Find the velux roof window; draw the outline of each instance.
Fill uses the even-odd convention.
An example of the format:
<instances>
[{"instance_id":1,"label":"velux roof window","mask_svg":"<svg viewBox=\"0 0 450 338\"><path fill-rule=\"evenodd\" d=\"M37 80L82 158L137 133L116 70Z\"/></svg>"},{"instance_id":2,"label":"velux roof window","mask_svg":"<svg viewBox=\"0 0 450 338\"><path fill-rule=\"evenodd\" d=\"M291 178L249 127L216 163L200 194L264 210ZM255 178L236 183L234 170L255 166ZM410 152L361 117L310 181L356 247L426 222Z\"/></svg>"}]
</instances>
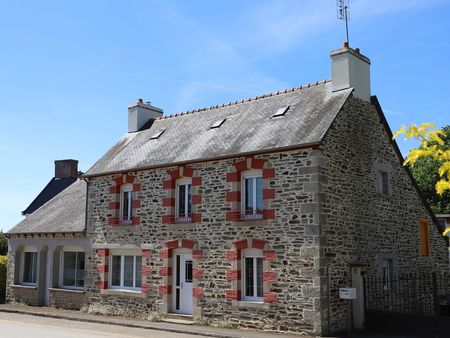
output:
<instances>
[{"instance_id":1,"label":"velux roof window","mask_svg":"<svg viewBox=\"0 0 450 338\"><path fill-rule=\"evenodd\" d=\"M151 139L157 139L163 134L165 130L164 129L160 131L151 136Z\"/></svg>"},{"instance_id":2,"label":"velux roof window","mask_svg":"<svg viewBox=\"0 0 450 338\"><path fill-rule=\"evenodd\" d=\"M273 117L277 117L284 116L287 111L289 110L290 106L287 106L283 107L277 110L272 116Z\"/></svg>"},{"instance_id":3,"label":"velux roof window","mask_svg":"<svg viewBox=\"0 0 450 338\"><path fill-rule=\"evenodd\" d=\"M211 129L217 128L221 127L221 126L226 120L226 118L222 118L224 119L217 120L211 127Z\"/></svg>"}]
</instances>

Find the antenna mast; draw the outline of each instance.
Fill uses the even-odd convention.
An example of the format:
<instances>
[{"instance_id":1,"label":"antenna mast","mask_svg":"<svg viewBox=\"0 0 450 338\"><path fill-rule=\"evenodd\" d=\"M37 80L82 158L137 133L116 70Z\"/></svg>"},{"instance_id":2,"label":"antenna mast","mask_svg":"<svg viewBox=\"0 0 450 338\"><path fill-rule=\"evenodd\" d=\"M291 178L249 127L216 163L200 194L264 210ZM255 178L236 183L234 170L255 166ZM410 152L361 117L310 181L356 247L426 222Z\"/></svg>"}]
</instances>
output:
<instances>
[{"instance_id":1,"label":"antenna mast","mask_svg":"<svg viewBox=\"0 0 450 338\"><path fill-rule=\"evenodd\" d=\"M349 0L336 0L337 10L337 18L345 21L346 33L346 42L348 46L349 44L349 35L348 31L349 11Z\"/></svg>"}]
</instances>

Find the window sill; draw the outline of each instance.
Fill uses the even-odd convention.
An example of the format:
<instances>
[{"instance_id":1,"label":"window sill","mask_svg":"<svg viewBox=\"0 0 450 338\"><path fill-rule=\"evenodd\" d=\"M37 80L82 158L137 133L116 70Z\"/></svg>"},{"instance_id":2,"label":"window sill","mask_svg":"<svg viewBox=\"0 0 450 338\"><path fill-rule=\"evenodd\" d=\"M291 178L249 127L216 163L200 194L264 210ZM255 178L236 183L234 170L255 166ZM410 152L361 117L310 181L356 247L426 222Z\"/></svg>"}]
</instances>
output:
<instances>
[{"instance_id":1,"label":"window sill","mask_svg":"<svg viewBox=\"0 0 450 338\"><path fill-rule=\"evenodd\" d=\"M73 293L78 294L83 294L85 293L84 289L79 289L61 288L49 288L50 291L61 292Z\"/></svg>"},{"instance_id":2,"label":"window sill","mask_svg":"<svg viewBox=\"0 0 450 338\"><path fill-rule=\"evenodd\" d=\"M394 196L391 194L384 194L380 192L377 192L377 195L382 198L389 199L390 199Z\"/></svg>"},{"instance_id":3,"label":"window sill","mask_svg":"<svg viewBox=\"0 0 450 338\"><path fill-rule=\"evenodd\" d=\"M232 301L232 306L235 307L239 308L256 309L270 309L271 304L267 303L250 301L234 301L236 300Z\"/></svg>"},{"instance_id":4,"label":"window sill","mask_svg":"<svg viewBox=\"0 0 450 338\"><path fill-rule=\"evenodd\" d=\"M132 297L145 298L145 294L142 293L141 290L135 290L117 289L113 289L109 288L111 289L104 289L100 291L100 293L106 295L123 296Z\"/></svg>"},{"instance_id":5,"label":"window sill","mask_svg":"<svg viewBox=\"0 0 450 338\"><path fill-rule=\"evenodd\" d=\"M35 285L28 285L18 284L14 284L16 285L11 285L12 288L16 288L31 289L36 289L37 291L37 286Z\"/></svg>"}]
</instances>

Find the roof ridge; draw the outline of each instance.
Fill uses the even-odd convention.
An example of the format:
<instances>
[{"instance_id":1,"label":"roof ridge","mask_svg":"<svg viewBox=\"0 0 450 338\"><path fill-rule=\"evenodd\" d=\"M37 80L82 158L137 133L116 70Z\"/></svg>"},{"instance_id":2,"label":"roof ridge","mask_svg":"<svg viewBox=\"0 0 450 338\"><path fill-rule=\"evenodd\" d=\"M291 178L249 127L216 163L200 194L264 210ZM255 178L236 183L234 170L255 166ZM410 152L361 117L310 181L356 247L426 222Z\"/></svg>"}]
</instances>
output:
<instances>
[{"instance_id":1,"label":"roof ridge","mask_svg":"<svg viewBox=\"0 0 450 338\"><path fill-rule=\"evenodd\" d=\"M224 107L241 104L242 103L254 101L269 97L275 96L287 93L296 91L327 83L332 81L329 79L322 80L295 87L289 89L279 90L277 92L273 92L266 94L245 99L238 100L233 102L224 103L220 105L217 105L195 109L189 111L162 116L155 120L162 120L186 115L191 114L198 112L211 110Z\"/></svg>"}]
</instances>

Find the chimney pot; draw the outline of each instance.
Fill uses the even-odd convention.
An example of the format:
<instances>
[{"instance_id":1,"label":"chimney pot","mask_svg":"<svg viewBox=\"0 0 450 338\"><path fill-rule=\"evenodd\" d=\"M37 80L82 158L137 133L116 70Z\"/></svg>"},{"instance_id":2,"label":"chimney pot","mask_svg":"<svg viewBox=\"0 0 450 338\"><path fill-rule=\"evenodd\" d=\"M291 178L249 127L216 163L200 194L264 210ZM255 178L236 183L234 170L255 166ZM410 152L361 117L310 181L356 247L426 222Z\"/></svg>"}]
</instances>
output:
<instances>
[{"instance_id":1,"label":"chimney pot","mask_svg":"<svg viewBox=\"0 0 450 338\"><path fill-rule=\"evenodd\" d=\"M71 159L68 159L64 160L56 160L54 161L55 165L55 178L68 178L66 177L77 178L78 176L78 161L76 160Z\"/></svg>"},{"instance_id":2,"label":"chimney pot","mask_svg":"<svg viewBox=\"0 0 450 338\"><path fill-rule=\"evenodd\" d=\"M163 110L150 104L149 102L144 103L143 99L139 98L136 104L128 107L128 132L136 132L141 130L145 124L145 129L150 128L148 127L152 124L147 122L163 116Z\"/></svg>"},{"instance_id":3,"label":"chimney pot","mask_svg":"<svg viewBox=\"0 0 450 338\"><path fill-rule=\"evenodd\" d=\"M344 42L343 44L343 48L349 48L349 43L348 42Z\"/></svg>"},{"instance_id":4,"label":"chimney pot","mask_svg":"<svg viewBox=\"0 0 450 338\"><path fill-rule=\"evenodd\" d=\"M137 100L137 104L142 104L143 103L143 99L141 98L140 98Z\"/></svg>"}]
</instances>

